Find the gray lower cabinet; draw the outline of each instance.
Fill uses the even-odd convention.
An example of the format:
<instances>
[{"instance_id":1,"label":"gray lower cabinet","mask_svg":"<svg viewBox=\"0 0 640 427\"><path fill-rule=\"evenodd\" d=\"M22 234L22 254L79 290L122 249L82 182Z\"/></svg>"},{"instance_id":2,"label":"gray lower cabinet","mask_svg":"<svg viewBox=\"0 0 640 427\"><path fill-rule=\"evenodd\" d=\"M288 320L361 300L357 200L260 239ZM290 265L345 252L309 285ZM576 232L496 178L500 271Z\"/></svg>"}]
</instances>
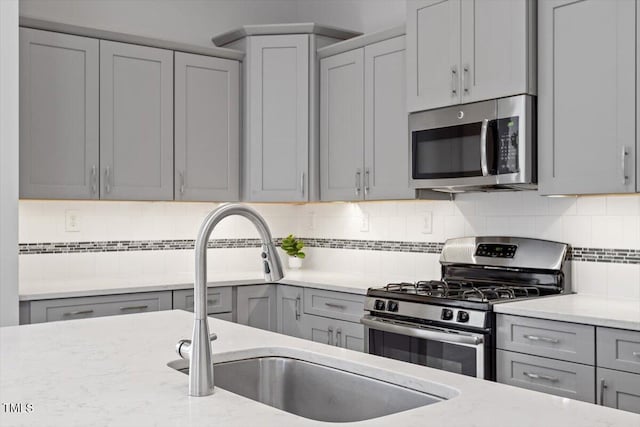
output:
<instances>
[{"instance_id":1,"label":"gray lower cabinet","mask_svg":"<svg viewBox=\"0 0 640 427\"><path fill-rule=\"evenodd\" d=\"M312 315L306 315L303 322L304 334L304 338L308 339L312 341L362 352L364 351L364 328L361 324Z\"/></svg>"},{"instance_id":2,"label":"gray lower cabinet","mask_svg":"<svg viewBox=\"0 0 640 427\"><path fill-rule=\"evenodd\" d=\"M597 402L601 405L640 414L640 375L598 367L597 370Z\"/></svg>"},{"instance_id":3,"label":"gray lower cabinet","mask_svg":"<svg viewBox=\"0 0 640 427\"><path fill-rule=\"evenodd\" d=\"M405 37L400 36L321 59L320 156L321 200L338 200L374 200L415 198L415 192L409 186L409 150L408 127L406 110Z\"/></svg>"},{"instance_id":4,"label":"gray lower cabinet","mask_svg":"<svg viewBox=\"0 0 640 427\"><path fill-rule=\"evenodd\" d=\"M173 200L173 51L155 48L100 40L100 153L101 179L100 198L105 199L128 200Z\"/></svg>"},{"instance_id":5,"label":"gray lower cabinet","mask_svg":"<svg viewBox=\"0 0 640 427\"><path fill-rule=\"evenodd\" d=\"M238 201L240 196L240 65L237 61L184 53L175 52L175 200L204 201Z\"/></svg>"},{"instance_id":6,"label":"gray lower cabinet","mask_svg":"<svg viewBox=\"0 0 640 427\"><path fill-rule=\"evenodd\" d=\"M236 298L236 311L237 323L246 325L266 330L277 331L277 312L276 289L277 285L269 284L259 285L238 286Z\"/></svg>"},{"instance_id":7,"label":"gray lower cabinet","mask_svg":"<svg viewBox=\"0 0 640 427\"><path fill-rule=\"evenodd\" d=\"M297 337L304 338L304 331L303 327L305 322L303 310L303 289L299 287L283 285L277 285L277 332L287 335Z\"/></svg>"},{"instance_id":8,"label":"gray lower cabinet","mask_svg":"<svg viewBox=\"0 0 640 427\"><path fill-rule=\"evenodd\" d=\"M640 332L600 327L597 330L597 366L602 367L640 374Z\"/></svg>"},{"instance_id":9,"label":"gray lower cabinet","mask_svg":"<svg viewBox=\"0 0 640 427\"><path fill-rule=\"evenodd\" d=\"M595 399L594 380L595 368L591 366L524 354L501 350L496 350L497 382L502 383L583 401L594 403Z\"/></svg>"},{"instance_id":10,"label":"gray lower cabinet","mask_svg":"<svg viewBox=\"0 0 640 427\"><path fill-rule=\"evenodd\" d=\"M56 321L89 318L156 311L172 309L172 295L170 291L114 295L56 299L33 301L29 303L28 307L22 306L28 313L21 313L22 323L38 323Z\"/></svg>"},{"instance_id":11,"label":"gray lower cabinet","mask_svg":"<svg viewBox=\"0 0 640 427\"><path fill-rule=\"evenodd\" d=\"M93 199L98 199L99 137L99 42L95 39L25 28L20 28L20 198Z\"/></svg>"},{"instance_id":12,"label":"gray lower cabinet","mask_svg":"<svg viewBox=\"0 0 640 427\"><path fill-rule=\"evenodd\" d=\"M635 1L563 0L538 1L539 37L539 95L538 102L539 138L539 189L542 194L632 193L636 191L636 130L637 108L636 104L637 84L636 65L637 41L636 37L637 21Z\"/></svg>"},{"instance_id":13,"label":"gray lower cabinet","mask_svg":"<svg viewBox=\"0 0 640 427\"><path fill-rule=\"evenodd\" d=\"M232 287L209 287L207 290L207 314L211 315L212 314L231 313L233 310ZM193 312L194 308L194 289L187 289L185 290L181 290L173 291L173 309L180 309Z\"/></svg>"}]
</instances>

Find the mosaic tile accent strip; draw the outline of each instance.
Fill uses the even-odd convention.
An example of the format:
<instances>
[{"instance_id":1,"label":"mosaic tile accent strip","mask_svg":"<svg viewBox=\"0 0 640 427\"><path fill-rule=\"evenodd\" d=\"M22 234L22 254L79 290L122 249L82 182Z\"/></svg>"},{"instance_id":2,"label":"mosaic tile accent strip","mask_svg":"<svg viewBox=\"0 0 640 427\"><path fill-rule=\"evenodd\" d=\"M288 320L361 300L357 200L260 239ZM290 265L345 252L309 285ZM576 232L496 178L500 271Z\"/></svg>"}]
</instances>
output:
<instances>
[{"instance_id":1,"label":"mosaic tile accent strip","mask_svg":"<svg viewBox=\"0 0 640 427\"><path fill-rule=\"evenodd\" d=\"M190 239L177 240L107 241L83 242L30 243L20 243L19 248L19 255L40 254L58 254L81 253L142 251L175 250L194 250L195 241ZM307 247L358 250L421 253L439 254L443 247L443 243L437 242L421 242L399 241L343 239L319 238L307 238L301 237ZM617 249L574 247L570 249L569 260L588 262L633 264L640 264L640 249ZM261 239L253 238L240 239L213 239L208 242L208 248L224 249L261 247ZM277 237L274 242L279 245L282 239Z\"/></svg>"}]
</instances>

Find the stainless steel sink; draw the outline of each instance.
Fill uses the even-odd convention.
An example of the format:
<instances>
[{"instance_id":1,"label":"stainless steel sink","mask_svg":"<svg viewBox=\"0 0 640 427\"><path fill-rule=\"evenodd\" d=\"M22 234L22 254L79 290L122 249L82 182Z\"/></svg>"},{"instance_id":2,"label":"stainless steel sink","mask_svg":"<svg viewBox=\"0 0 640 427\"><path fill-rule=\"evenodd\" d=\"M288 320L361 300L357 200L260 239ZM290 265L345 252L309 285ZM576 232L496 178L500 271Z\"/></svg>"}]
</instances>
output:
<instances>
[{"instance_id":1,"label":"stainless steel sink","mask_svg":"<svg viewBox=\"0 0 640 427\"><path fill-rule=\"evenodd\" d=\"M442 398L372 378L293 358L268 356L244 359L214 364L214 386L285 411L310 419L328 422L350 422L367 420L439 402ZM188 365L173 362L168 365L186 374L188 373Z\"/></svg>"}]
</instances>

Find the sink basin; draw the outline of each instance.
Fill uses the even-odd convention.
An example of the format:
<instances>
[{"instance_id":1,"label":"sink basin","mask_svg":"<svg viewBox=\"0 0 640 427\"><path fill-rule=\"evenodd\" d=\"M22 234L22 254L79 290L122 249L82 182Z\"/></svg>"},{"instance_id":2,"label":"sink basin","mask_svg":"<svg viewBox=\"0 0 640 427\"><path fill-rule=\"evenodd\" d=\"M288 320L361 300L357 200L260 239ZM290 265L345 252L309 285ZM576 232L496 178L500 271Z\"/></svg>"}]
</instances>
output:
<instances>
[{"instance_id":1,"label":"sink basin","mask_svg":"<svg viewBox=\"0 0 640 427\"><path fill-rule=\"evenodd\" d=\"M373 378L289 357L268 356L229 361L214 364L214 385L228 391L305 418L327 422L350 422L367 420L439 402L442 398ZM179 361L168 365L188 375L188 361Z\"/></svg>"}]
</instances>

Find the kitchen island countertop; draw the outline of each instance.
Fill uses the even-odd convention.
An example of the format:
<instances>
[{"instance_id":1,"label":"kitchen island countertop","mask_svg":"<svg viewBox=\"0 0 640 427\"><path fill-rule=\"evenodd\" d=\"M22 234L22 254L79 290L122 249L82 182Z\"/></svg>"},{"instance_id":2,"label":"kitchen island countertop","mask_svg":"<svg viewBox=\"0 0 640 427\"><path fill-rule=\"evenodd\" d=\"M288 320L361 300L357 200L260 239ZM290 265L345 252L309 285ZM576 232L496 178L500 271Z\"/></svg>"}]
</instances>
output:
<instances>
[{"instance_id":1,"label":"kitchen island countertop","mask_svg":"<svg viewBox=\"0 0 640 427\"><path fill-rule=\"evenodd\" d=\"M174 349L177 341L190 336L194 316L184 311L168 311L0 328L0 402L31 404L32 411L17 413L0 412L0 424L7 426L21 425L110 426L178 425L183 426L221 425L228 426L302 426L329 425L290 414L217 388L212 397L187 397L188 377L168 367L167 363L177 359ZM535 392L312 342L210 318L211 330L220 337L214 344L214 361L230 360L255 354L299 355L343 369L356 366L361 373L449 398L442 402L356 424L344 423L340 425L399 426L445 425L449 427L462 426L563 426L640 426L640 416L569 399Z\"/></svg>"}]
</instances>

